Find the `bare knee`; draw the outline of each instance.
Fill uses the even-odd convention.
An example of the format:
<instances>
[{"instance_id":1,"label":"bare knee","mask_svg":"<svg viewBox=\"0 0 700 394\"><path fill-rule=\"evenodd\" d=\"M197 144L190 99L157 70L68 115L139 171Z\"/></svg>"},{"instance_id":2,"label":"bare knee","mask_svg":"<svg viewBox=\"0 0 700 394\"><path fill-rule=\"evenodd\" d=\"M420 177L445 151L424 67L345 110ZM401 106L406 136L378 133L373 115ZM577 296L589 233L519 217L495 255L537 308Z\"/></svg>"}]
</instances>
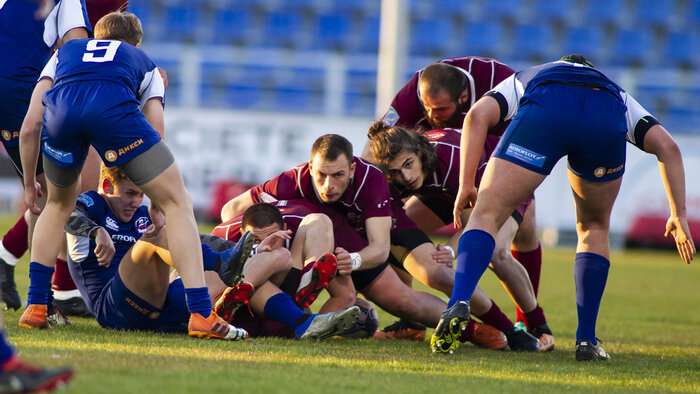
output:
<instances>
[{"instance_id":1,"label":"bare knee","mask_svg":"<svg viewBox=\"0 0 700 394\"><path fill-rule=\"evenodd\" d=\"M315 213L305 216L301 222L300 226L306 225L310 229L315 229L323 231L332 231L333 226L332 222L328 216L324 214L320 213Z\"/></svg>"},{"instance_id":2,"label":"bare knee","mask_svg":"<svg viewBox=\"0 0 700 394\"><path fill-rule=\"evenodd\" d=\"M439 264L434 264L436 265L427 271L427 279L425 284L429 287L448 295L451 295L454 283L454 271L446 266Z\"/></svg>"},{"instance_id":3,"label":"bare knee","mask_svg":"<svg viewBox=\"0 0 700 394\"><path fill-rule=\"evenodd\" d=\"M503 247L497 246L493 253L490 267L498 277L505 275L508 269L508 265L511 264L512 254L511 256L510 251Z\"/></svg>"}]
</instances>

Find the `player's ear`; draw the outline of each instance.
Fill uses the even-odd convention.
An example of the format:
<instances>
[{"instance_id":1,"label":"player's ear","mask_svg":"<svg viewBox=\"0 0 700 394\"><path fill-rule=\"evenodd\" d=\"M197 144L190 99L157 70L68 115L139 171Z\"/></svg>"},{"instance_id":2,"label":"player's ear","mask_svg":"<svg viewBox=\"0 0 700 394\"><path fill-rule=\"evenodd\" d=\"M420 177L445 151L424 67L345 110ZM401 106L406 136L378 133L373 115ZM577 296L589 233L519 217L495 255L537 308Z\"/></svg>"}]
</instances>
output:
<instances>
[{"instance_id":1,"label":"player's ear","mask_svg":"<svg viewBox=\"0 0 700 394\"><path fill-rule=\"evenodd\" d=\"M465 89L459 96L457 101L459 105L466 103L468 98L468 90Z\"/></svg>"},{"instance_id":2,"label":"player's ear","mask_svg":"<svg viewBox=\"0 0 700 394\"><path fill-rule=\"evenodd\" d=\"M113 191L113 186L109 179L108 178L104 178L102 182L102 188L104 193L107 194L112 194L114 190Z\"/></svg>"},{"instance_id":3,"label":"player's ear","mask_svg":"<svg viewBox=\"0 0 700 394\"><path fill-rule=\"evenodd\" d=\"M350 166L350 173L349 171L350 178L354 177L354 175L356 167L356 163L353 161Z\"/></svg>"}]
</instances>

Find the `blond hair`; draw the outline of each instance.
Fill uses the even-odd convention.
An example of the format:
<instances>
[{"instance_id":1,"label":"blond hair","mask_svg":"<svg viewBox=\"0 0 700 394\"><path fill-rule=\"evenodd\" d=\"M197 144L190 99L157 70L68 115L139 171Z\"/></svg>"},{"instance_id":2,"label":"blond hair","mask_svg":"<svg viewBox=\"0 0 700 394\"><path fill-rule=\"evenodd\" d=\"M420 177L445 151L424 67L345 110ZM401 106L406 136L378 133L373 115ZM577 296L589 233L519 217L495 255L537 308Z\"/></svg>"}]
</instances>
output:
<instances>
[{"instance_id":1,"label":"blond hair","mask_svg":"<svg viewBox=\"0 0 700 394\"><path fill-rule=\"evenodd\" d=\"M102 17L96 24L94 30L94 34L95 38L100 39L119 40L130 44L136 46L140 44L143 38L143 32L141 23L137 16L131 13L118 11L112 12Z\"/></svg>"}]
</instances>

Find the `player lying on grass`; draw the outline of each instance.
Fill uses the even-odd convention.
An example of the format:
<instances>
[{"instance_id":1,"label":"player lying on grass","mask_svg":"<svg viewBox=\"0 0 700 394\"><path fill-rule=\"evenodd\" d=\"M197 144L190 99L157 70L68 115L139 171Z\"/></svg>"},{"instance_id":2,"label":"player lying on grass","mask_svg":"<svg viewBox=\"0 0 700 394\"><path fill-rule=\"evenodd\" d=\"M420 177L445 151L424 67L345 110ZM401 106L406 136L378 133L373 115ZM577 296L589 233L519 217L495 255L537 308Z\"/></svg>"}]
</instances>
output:
<instances>
[{"instance_id":1,"label":"player lying on grass","mask_svg":"<svg viewBox=\"0 0 700 394\"><path fill-rule=\"evenodd\" d=\"M455 224L461 227L460 212L469 205L476 204L459 243L454 292L431 341L432 351L451 352L457 347L456 339L469 314L469 298L492 258L497 233L514 209L541 184L557 162L566 154L576 210L578 241L574 266L578 320L575 355L577 360L606 360L610 357L598 344L595 326L609 270L609 224L612 207L620 187L625 164L626 140L657 157L671 212L666 228L666 235L673 235L682 259L688 264L693 258L695 248L687 223L685 203L685 181L683 163L678 147L670 135L640 104L580 55L569 55L557 61L533 67L517 73L505 80L474 105L465 119L461 140L461 159L459 188L454 207ZM479 159L489 128L513 119L487 165L478 193L474 182Z\"/></svg>"},{"instance_id":2,"label":"player lying on grass","mask_svg":"<svg viewBox=\"0 0 700 394\"><path fill-rule=\"evenodd\" d=\"M430 211L419 211L413 210L400 214L408 216L408 221L419 223L422 230L429 234L443 226L453 222L451 210L444 208L453 206L459 183L459 149L460 133L452 129L431 130L421 134L397 126L389 127L378 121L369 131L371 152L376 164L383 170L392 186L392 197L397 201L427 197L426 206ZM554 341L542 309L538 304L526 271L523 266L514 259L510 252L510 246L526 209L532 200L530 195L513 212L498 233L498 250L494 254L490 267L496 274L519 308L524 311L523 319L530 333L539 340L540 346L528 336L518 333L522 329L515 325L504 315L493 324L505 333L512 350L538 351L553 350ZM421 258L414 258L410 265L403 264L410 273L422 282L432 286L430 275L438 269L449 272L443 275L445 284L439 289L449 296L453 293L454 271L451 267L452 259L448 260L450 267L436 262L430 255L437 256L439 252L428 242ZM489 309L499 308L486 297L488 309L483 307L483 291L477 287L471 314L483 320L494 313ZM492 135L486 142L480 154L479 167L483 169L498 141L498 137ZM451 246L457 248L458 233L450 241ZM463 221L467 220L469 211L465 211ZM481 177L480 171L477 175L477 186Z\"/></svg>"},{"instance_id":3,"label":"player lying on grass","mask_svg":"<svg viewBox=\"0 0 700 394\"><path fill-rule=\"evenodd\" d=\"M337 262L333 250L337 247L352 247L353 241L362 247L364 242L348 225L340 213L325 210L330 216L320 213L319 206L304 200L284 200L271 203L257 203L248 208L245 213L219 225L211 233L225 238L230 241L217 241L213 236L206 240L216 251L230 246L230 242L238 240L245 232L253 232L257 243L282 230L289 232L289 239L284 242L292 257L292 265L278 276L270 279L274 293L270 293L271 286L256 291L250 300L254 315L240 309L232 321L234 325L245 327L252 336L272 336L295 337L294 331L275 322L286 319L286 313L281 313L274 308L276 302L288 303L291 296L297 306L305 310L325 287L331 296L320 309L320 313L341 310L356 303L354 288L350 280L351 260L348 253L338 253ZM355 336L370 336L376 328L376 321L367 321L372 306L358 305L362 311L361 327L375 326L371 332L363 331L355 327L350 329ZM342 239L337 239L334 234L346 234ZM249 274L244 273L247 282Z\"/></svg>"},{"instance_id":4,"label":"player lying on grass","mask_svg":"<svg viewBox=\"0 0 700 394\"><path fill-rule=\"evenodd\" d=\"M46 314L54 260L65 239L60 232L70 215L78 195L80 174L89 146L93 145L109 166L119 166L135 184L151 198L150 215L155 224L154 231L160 231L167 217L171 231L166 231L176 267L181 275L191 316L190 326L192 335L228 339L236 338L239 334L212 312L211 300L205 283L200 244L191 201L173 157L164 141L163 110L164 85L161 76L150 58L139 47L143 34L139 19L131 13L110 13L98 21L95 30L97 39L76 39L64 44L53 56L42 72L40 80L34 90L28 113L20 132L20 149L25 180L25 201L34 214L41 211L35 203L38 191L35 176L40 147L44 150L43 163L48 185L47 203L37 222L32 244L41 246L31 250L30 283L27 308L20 321L21 326L31 325L30 321Z\"/></svg>"},{"instance_id":5,"label":"player lying on grass","mask_svg":"<svg viewBox=\"0 0 700 394\"><path fill-rule=\"evenodd\" d=\"M352 154L352 144L340 135L328 134L318 138L312 145L310 162L303 164L253 188L228 202L222 210L222 220L227 220L242 213L253 204L264 201L263 195L270 196L276 200L291 200L304 199L317 205L323 209L330 208L339 211L362 238L364 247L357 250L345 250L339 247L335 251L336 257L347 252L352 262L352 279L354 287L370 301L394 315L414 320L427 325L440 319L431 309L445 304L442 300L428 293L416 291L405 285L388 265L387 260L390 244L390 231L392 224L389 188L384 176L379 169ZM338 240L344 239L345 235L335 234Z\"/></svg>"},{"instance_id":6,"label":"player lying on grass","mask_svg":"<svg viewBox=\"0 0 700 394\"><path fill-rule=\"evenodd\" d=\"M474 56L465 56L456 58L442 60L416 72L410 80L396 94L382 121L389 126L402 126L409 129L424 130L447 128L461 129L467 111L487 92L515 72L505 64L494 59ZM537 296L542 262L542 253L536 230L534 199L524 213L511 247L511 253L526 269L536 296ZM429 228L437 228L441 222L451 222L446 218L452 216L445 213L444 220L433 213L433 208L442 204L440 198L431 196L421 196L407 200L405 208L418 225L430 234ZM490 133L501 136L508 122L494 126ZM526 322L526 318L520 309L516 309L518 322ZM369 149L364 149L367 154Z\"/></svg>"}]
</instances>

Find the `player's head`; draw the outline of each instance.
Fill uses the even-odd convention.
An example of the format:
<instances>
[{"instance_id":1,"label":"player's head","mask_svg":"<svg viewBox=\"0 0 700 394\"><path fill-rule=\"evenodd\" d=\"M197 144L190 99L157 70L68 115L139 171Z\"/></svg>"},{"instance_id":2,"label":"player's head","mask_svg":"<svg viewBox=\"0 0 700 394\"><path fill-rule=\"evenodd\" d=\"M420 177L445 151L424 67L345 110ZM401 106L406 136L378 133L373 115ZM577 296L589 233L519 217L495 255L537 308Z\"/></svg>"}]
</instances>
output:
<instances>
[{"instance_id":1,"label":"player's head","mask_svg":"<svg viewBox=\"0 0 700 394\"><path fill-rule=\"evenodd\" d=\"M468 78L461 70L454 66L443 63L435 63L425 68L421 73L418 85L419 93L427 120L434 129L449 127L457 128L462 126L462 112L469 98L468 89Z\"/></svg>"},{"instance_id":2,"label":"player's head","mask_svg":"<svg viewBox=\"0 0 700 394\"><path fill-rule=\"evenodd\" d=\"M274 232L282 230L286 227L283 217L278 208L273 205L266 203L258 203L249 207L245 212L242 219L240 231L242 235L247 231L251 231L255 238L257 244Z\"/></svg>"},{"instance_id":3,"label":"player's head","mask_svg":"<svg viewBox=\"0 0 700 394\"><path fill-rule=\"evenodd\" d=\"M565 61L567 62L581 64L585 66L593 68L595 67L593 63L585 57L583 55L577 54L570 54L558 59L561 61Z\"/></svg>"},{"instance_id":4,"label":"player's head","mask_svg":"<svg viewBox=\"0 0 700 394\"><path fill-rule=\"evenodd\" d=\"M414 131L398 127L379 126L375 124L370 128L368 135L370 139L370 151L376 163L392 183L407 189L416 190L422 186L428 173L435 165L437 157L435 149L426 138Z\"/></svg>"},{"instance_id":5,"label":"player's head","mask_svg":"<svg viewBox=\"0 0 700 394\"><path fill-rule=\"evenodd\" d=\"M312 146L309 167L315 189L323 202L329 203L338 201L346 191L354 174L355 168L352 145L346 138L336 134L327 134L318 138Z\"/></svg>"},{"instance_id":6,"label":"player's head","mask_svg":"<svg viewBox=\"0 0 700 394\"><path fill-rule=\"evenodd\" d=\"M122 223L130 221L136 210L142 205L144 194L118 167L108 167L101 165L100 183L101 191L112 211Z\"/></svg>"},{"instance_id":7,"label":"player's head","mask_svg":"<svg viewBox=\"0 0 700 394\"><path fill-rule=\"evenodd\" d=\"M140 46L143 36L143 32L141 22L134 14L126 12L112 12L101 18L96 24L94 30L94 37L97 39L103 39L116 40L126 42L134 46Z\"/></svg>"}]
</instances>

